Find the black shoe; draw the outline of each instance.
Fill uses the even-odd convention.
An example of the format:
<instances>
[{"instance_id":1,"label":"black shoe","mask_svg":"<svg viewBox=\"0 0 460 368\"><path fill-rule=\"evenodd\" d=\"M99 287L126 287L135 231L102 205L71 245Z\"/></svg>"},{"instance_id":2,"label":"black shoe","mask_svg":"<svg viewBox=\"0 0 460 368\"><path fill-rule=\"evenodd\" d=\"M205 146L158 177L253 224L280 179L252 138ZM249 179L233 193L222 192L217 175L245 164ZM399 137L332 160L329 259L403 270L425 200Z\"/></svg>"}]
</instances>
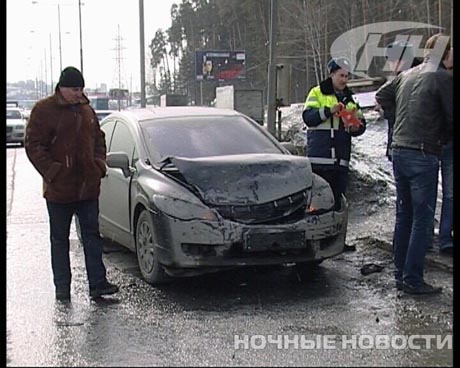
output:
<instances>
[{"instance_id":1,"label":"black shoe","mask_svg":"<svg viewBox=\"0 0 460 368\"><path fill-rule=\"evenodd\" d=\"M55 294L55 295L56 300L63 302L69 302L70 300L70 290L68 289L56 289Z\"/></svg>"},{"instance_id":2,"label":"black shoe","mask_svg":"<svg viewBox=\"0 0 460 368\"><path fill-rule=\"evenodd\" d=\"M90 297L93 298L97 298L103 295L111 295L116 293L120 290L119 289L117 285L112 284L106 280L99 284L95 287L90 289Z\"/></svg>"},{"instance_id":3,"label":"black shoe","mask_svg":"<svg viewBox=\"0 0 460 368\"><path fill-rule=\"evenodd\" d=\"M395 284L396 289L400 291L403 290L403 281L399 280L397 280L396 279Z\"/></svg>"},{"instance_id":4,"label":"black shoe","mask_svg":"<svg viewBox=\"0 0 460 368\"><path fill-rule=\"evenodd\" d=\"M453 247L447 247L445 248L441 248L439 252L440 252L441 255L451 256L452 258L453 254Z\"/></svg>"},{"instance_id":5,"label":"black shoe","mask_svg":"<svg viewBox=\"0 0 460 368\"><path fill-rule=\"evenodd\" d=\"M345 244L344 247L343 251L346 252L351 252L356 251L356 247L355 245L351 245Z\"/></svg>"},{"instance_id":6,"label":"black shoe","mask_svg":"<svg viewBox=\"0 0 460 368\"><path fill-rule=\"evenodd\" d=\"M435 287L429 284L425 283L423 285L419 286L412 286L408 284L404 283L403 282L402 289L403 291L410 294L437 294L442 292L442 287Z\"/></svg>"}]
</instances>

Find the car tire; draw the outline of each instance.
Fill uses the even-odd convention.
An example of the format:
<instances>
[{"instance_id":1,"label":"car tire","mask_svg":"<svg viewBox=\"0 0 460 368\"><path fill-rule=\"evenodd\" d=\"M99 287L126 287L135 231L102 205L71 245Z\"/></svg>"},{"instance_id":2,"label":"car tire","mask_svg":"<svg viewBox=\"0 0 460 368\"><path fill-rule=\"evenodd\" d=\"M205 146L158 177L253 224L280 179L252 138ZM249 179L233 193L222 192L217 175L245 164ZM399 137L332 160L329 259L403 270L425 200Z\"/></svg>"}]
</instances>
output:
<instances>
[{"instance_id":1,"label":"car tire","mask_svg":"<svg viewBox=\"0 0 460 368\"><path fill-rule=\"evenodd\" d=\"M171 277L167 275L164 269L158 260L154 250L154 243L153 222L150 213L145 210L140 213L136 228L136 251L139 268L144 279L147 283L154 285L166 283L171 281Z\"/></svg>"}]
</instances>

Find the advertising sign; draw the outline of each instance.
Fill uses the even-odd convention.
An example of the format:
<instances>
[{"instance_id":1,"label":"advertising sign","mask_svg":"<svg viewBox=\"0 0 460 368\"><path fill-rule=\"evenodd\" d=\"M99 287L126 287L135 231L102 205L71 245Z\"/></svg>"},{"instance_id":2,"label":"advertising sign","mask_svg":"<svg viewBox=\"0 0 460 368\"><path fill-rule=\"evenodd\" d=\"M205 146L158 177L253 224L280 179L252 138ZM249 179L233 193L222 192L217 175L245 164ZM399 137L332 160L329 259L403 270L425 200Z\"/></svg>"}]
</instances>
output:
<instances>
[{"instance_id":1,"label":"advertising sign","mask_svg":"<svg viewBox=\"0 0 460 368\"><path fill-rule=\"evenodd\" d=\"M208 50L206 51L196 51L196 80L216 80L221 81L237 79L245 79L245 71L246 55L245 51L213 51Z\"/></svg>"}]
</instances>

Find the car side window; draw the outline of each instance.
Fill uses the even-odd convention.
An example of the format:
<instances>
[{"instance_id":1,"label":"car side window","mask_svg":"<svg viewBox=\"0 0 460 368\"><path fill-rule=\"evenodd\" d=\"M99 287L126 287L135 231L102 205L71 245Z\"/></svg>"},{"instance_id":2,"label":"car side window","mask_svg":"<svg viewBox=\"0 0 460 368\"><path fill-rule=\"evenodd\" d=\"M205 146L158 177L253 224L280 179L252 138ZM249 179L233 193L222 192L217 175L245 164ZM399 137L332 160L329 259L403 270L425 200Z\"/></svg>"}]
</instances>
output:
<instances>
[{"instance_id":1,"label":"car side window","mask_svg":"<svg viewBox=\"0 0 460 368\"><path fill-rule=\"evenodd\" d=\"M110 149L109 152L125 152L130 159L131 165L133 164L132 160L135 153L135 142L129 129L124 122L118 120L113 133Z\"/></svg>"},{"instance_id":2,"label":"car side window","mask_svg":"<svg viewBox=\"0 0 460 368\"><path fill-rule=\"evenodd\" d=\"M116 121L110 121L101 126L101 130L105 133L105 141L107 152L110 152L110 146L112 135L115 125Z\"/></svg>"}]
</instances>

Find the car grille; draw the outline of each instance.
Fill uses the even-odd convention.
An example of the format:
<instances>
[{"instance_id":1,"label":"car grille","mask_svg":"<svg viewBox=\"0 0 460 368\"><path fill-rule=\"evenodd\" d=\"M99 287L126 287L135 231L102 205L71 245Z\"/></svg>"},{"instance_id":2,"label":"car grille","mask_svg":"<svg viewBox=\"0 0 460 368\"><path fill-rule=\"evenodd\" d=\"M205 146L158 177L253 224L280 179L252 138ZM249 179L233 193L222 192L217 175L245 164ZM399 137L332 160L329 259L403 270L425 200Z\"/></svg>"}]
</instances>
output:
<instances>
[{"instance_id":1,"label":"car grille","mask_svg":"<svg viewBox=\"0 0 460 368\"><path fill-rule=\"evenodd\" d=\"M283 218L289 217L298 210L305 207L308 201L308 191L305 190L270 202L256 205L242 206L234 206L230 205L220 206L213 206L223 218L244 223L262 223L271 222Z\"/></svg>"}]
</instances>

